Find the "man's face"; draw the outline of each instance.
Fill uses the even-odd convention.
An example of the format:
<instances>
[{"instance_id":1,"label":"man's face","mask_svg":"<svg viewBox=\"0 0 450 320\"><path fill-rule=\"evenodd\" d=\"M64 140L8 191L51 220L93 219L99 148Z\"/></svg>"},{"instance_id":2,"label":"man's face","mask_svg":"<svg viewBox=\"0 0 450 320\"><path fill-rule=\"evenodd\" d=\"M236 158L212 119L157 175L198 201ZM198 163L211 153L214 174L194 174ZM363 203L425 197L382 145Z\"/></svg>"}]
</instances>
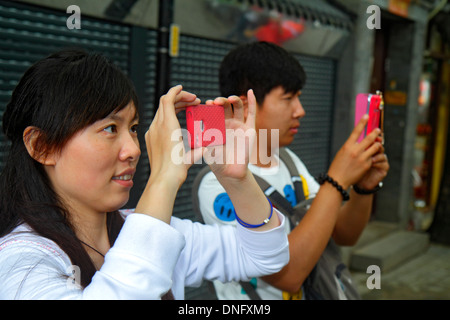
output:
<instances>
[{"instance_id":1,"label":"man's face","mask_svg":"<svg viewBox=\"0 0 450 320\"><path fill-rule=\"evenodd\" d=\"M256 113L256 130L258 133L260 129L267 129L269 138L270 136L270 130L279 130L279 146L281 147L286 146L292 143L300 125L299 119L305 116L305 112L299 98L301 94L301 90L296 93L286 93L283 87L279 86L271 90L265 97L263 104L258 107ZM273 144L269 141L270 145Z\"/></svg>"}]
</instances>

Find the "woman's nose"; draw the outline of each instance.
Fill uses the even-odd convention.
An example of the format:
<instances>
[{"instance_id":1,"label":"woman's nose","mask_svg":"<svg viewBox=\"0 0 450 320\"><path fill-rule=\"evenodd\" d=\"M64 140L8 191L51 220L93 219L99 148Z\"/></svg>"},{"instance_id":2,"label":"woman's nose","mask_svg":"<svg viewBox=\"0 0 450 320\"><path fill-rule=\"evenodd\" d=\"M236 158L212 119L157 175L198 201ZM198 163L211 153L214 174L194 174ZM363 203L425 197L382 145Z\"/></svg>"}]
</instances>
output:
<instances>
[{"instance_id":1,"label":"woman's nose","mask_svg":"<svg viewBox=\"0 0 450 320\"><path fill-rule=\"evenodd\" d=\"M126 139L120 152L119 157L121 161L136 161L140 158L141 152L139 144L137 137L132 137L130 134Z\"/></svg>"}]
</instances>

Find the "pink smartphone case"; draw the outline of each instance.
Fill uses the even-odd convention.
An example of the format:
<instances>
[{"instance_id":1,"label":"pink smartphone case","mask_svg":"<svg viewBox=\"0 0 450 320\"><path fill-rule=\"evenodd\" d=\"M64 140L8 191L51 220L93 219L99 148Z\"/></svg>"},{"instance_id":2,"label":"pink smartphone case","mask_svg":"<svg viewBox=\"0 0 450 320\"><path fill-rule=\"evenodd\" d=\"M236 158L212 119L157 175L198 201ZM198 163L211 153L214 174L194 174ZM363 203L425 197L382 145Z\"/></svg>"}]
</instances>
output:
<instances>
[{"instance_id":1,"label":"pink smartphone case","mask_svg":"<svg viewBox=\"0 0 450 320\"><path fill-rule=\"evenodd\" d=\"M189 142L191 149L208 146L221 145L225 144L226 138L224 110L223 106L215 105L197 105L195 106L190 106L186 107L186 117L187 129L189 133Z\"/></svg>"},{"instance_id":2,"label":"pink smartphone case","mask_svg":"<svg viewBox=\"0 0 450 320\"><path fill-rule=\"evenodd\" d=\"M362 139L376 128L380 126L380 118L381 112L380 108L381 98L378 94L369 94L361 93L356 96L355 115L355 126L356 126L364 114L369 114L369 119L367 125L358 140L359 143Z\"/></svg>"}]
</instances>

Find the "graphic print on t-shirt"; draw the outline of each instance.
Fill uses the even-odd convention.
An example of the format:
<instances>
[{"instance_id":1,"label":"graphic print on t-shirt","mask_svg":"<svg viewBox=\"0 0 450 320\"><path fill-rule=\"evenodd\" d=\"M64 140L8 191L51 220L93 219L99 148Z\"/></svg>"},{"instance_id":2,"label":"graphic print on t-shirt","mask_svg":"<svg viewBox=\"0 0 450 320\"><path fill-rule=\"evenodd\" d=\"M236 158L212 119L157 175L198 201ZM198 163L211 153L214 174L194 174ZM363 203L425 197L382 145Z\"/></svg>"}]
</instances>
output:
<instances>
[{"instance_id":1,"label":"graphic print on t-shirt","mask_svg":"<svg viewBox=\"0 0 450 320\"><path fill-rule=\"evenodd\" d=\"M227 193L220 193L216 198L214 202L214 211L217 218L221 220L226 222L230 222L235 220L234 208L232 203Z\"/></svg>"}]
</instances>

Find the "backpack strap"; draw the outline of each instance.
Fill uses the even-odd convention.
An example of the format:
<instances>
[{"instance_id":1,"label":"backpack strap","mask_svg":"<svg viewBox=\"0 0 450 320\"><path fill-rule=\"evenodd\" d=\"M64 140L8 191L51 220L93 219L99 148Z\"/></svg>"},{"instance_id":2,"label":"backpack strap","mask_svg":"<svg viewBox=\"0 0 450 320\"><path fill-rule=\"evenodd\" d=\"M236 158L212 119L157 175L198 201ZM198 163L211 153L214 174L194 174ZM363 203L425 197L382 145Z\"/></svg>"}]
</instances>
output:
<instances>
[{"instance_id":1,"label":"backpack strap","mask_svg":"<svg viewBox=\"0 0 450 320\"><path fill-rule=\"evenodd\" d=\"M307 186L304 186L303 179L299 173L296 166L288 152L285 148L279 148L279 154L280 160L285 164L291 176L291 180L294 186L295 196L296 196L297 204L304 203L307 198L304 191L307 190ZM261 177L254 174L255 179L265 194L271 201L276 208L281 211L287 216L291 218L291 222L293 222L294 210L290 202L265 180ZM293 226L297 225L295 223Z\"/></svg>"},{"instance_id":2,"label":"backpack strap","mask_svg":"<svg viewBox=\"0 0 450 320\"><path fill-rule=\"evenodd\" d=\"M303 179L299 173L296 166L288 152L285 148L279 148L279 155L280 159L284 162L288 169L291 175L291 179L293 183L296 197L298 203L302 202L308 198L306 193L307 187L303 183Z\"/></svg>"},{"instance_id":3,"label":"backpack strap","mask_svg":"<svg viewBox=\"0 0 450 320\"><path fill-rule=\"evenodd\" d=\"M264 193L271 201L274 206L279 210L289 217L293 214L293 208L290 202L284 197L272 186L264 179L259 176L254 174L255 179L260 187Z\"/></svg>"},{"instance_id":4,"label":"backpack strap","mask_svg":"<svg viewBox=\"0 0 450 320\"><path fill-rule=\"evenodd\" d=\"M251 300L262 300L258 293L257 294L256 290L250 282L242 281L239 282L239 283Z\"/></svg>"}]
</instances>

